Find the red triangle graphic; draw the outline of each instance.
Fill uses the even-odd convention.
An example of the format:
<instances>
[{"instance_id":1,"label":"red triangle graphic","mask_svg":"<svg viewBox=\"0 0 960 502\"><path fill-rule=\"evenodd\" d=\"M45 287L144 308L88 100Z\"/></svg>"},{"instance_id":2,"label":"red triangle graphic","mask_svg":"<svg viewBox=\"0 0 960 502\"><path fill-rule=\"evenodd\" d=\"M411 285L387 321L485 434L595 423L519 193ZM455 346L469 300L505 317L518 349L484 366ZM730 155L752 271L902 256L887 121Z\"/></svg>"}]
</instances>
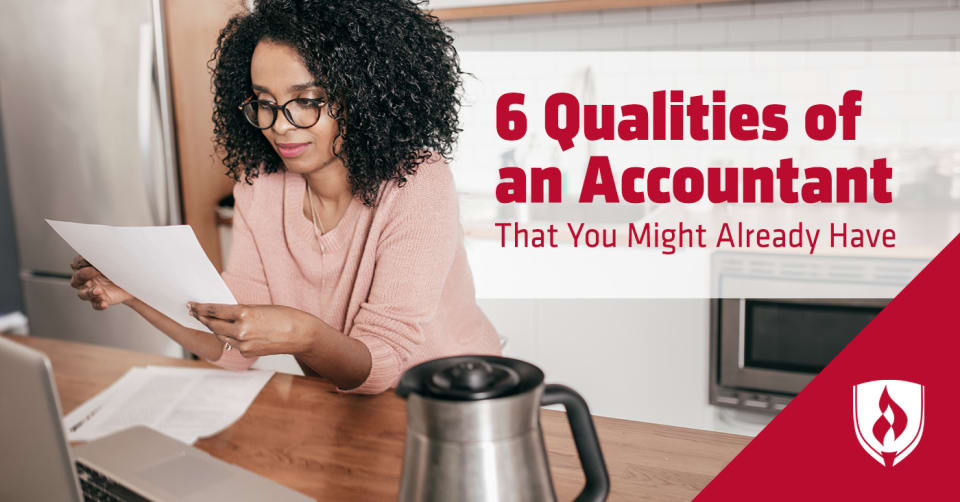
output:
<instances>
[{"instance_id":1,"label":"red triangle graphic","mask_svg":"<svg viewBox=\"0 0 960 502\"><path fill-rule=\"evenodd\" d=\"M957 466L960 462L960 386L960 239L958 235L800 394L694 499L698 501L765 500L957 500ZM926 386L923 436L912 453L895 466L887 468L867 454L858 441L853 423L851 390L854 385L873 380L905 380Z\"/></svg>"}]
</instances>

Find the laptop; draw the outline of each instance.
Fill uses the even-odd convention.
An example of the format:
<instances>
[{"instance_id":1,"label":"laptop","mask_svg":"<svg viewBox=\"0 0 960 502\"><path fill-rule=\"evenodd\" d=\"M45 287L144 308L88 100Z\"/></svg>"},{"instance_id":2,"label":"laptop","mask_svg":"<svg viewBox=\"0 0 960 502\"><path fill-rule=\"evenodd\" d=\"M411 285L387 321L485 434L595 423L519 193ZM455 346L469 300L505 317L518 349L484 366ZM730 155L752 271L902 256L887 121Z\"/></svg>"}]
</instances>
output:
<instances>
[{"instance_id":1,"label":"laptop","mask_svg":"<svg viewBox=\"0 0 960 502\"><path fill-rule=\"evenodd\" d=\"M0 501L237 501L241 500L300 501L314 500L282 485L215 458L204 452L146 427L133 427L70 449L67 442L58 398L49 360L44 354L0 336Z\"/></svg>"}]
</instances>

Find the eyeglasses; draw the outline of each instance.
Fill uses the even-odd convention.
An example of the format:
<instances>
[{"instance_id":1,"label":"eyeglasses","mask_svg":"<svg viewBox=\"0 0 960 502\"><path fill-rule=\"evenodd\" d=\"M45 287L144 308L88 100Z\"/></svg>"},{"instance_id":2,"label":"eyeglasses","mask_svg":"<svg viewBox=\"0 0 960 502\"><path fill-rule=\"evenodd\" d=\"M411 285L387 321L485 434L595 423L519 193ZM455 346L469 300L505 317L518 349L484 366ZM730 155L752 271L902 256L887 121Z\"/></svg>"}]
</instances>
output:
<instances>
[{"instance_id":1,"label":"eyeglasses","mask_svg":"<svg viewBox=\"0 0 960 502\"><path fill-rule=\"evenodd\" d=\"M318 98L298 98L292 99L280 106L272 101L248 99L237 108L242 111L246 119L250 124L259 129L267 129L273 126L278 116L277 111L281 110L288 121L297 128L310 128L318 122L321 109L325 101Z\"/></svg>"}]
</instances>

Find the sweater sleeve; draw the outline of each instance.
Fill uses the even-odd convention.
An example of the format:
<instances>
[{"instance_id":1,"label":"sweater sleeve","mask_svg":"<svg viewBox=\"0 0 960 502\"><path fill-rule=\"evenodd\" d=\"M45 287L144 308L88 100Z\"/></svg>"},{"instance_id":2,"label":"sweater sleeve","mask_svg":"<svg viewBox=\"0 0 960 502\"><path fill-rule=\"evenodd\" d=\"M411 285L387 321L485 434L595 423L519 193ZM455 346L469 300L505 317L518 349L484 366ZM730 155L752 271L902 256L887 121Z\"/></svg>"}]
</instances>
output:
<instances>
[{"instance_id":1,"label":"sweater sleeve","mask_svg":"<svg viewBox=\"0 0 960 502\"><path fill-rule=\"evenodd\" d=\"M373 359L368 378L359 386L346 392L370 394L383 392L397 381L406 362L425 340L422 326L436 315L444 286L456 254L458 239L462 239L459 221L457 197L450 168L442 160L423 164L404 186L395 189L389 210L389 218L377 243L375 271L367 300L361 304L348 335L366 344Z\"/></svg>"},{"instance_id":2,"label":"sweater sleeve","mask_svg":"<svg viewBox=\"0 0 960 502\"><path fill-rule=\"evenodd\" d=\"M230 253L222 277L239 304L270 304L270 296L261 259L245 214L250 209L253 187L242 181L236 184L233 191L235 202ZM210 362L230 370L246 370L256 361L258 357L244 357L237 350L223 351L219 359Z\"/></svg>"}]
</instances>

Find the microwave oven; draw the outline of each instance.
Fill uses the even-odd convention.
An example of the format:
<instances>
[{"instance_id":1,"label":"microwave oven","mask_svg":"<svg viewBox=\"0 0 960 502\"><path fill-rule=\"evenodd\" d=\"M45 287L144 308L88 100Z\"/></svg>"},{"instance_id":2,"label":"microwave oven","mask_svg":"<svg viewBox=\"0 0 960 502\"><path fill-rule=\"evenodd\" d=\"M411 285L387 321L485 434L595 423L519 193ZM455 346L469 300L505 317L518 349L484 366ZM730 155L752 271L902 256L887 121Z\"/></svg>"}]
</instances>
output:
<instances>
[{"instance_id":1,"label":"microwave oven","mask_svg":"<svg viewBox=\"0 0 960 502\"><path fill-rule=\"evenodd\" d=\"M779 411L815 377L888 303L888 299L718 299L712 301L711 324L716 332L711 338L715 364L709 395L711 404L771 412Z\"/></svg>"},{"instance_id":2,"label":"microwave oven","mask_svg":"<svg viewBox=\"0 0 960 502\"><path fill-rule=\"evenodd\" d=\"M842 257L804 257L750 253L716 253L711 262L713 297L710 303L710 332L709 401L712 405L773 413L783 409L889 302L922 268L928 260Z\"/></svg>"}]
</instances>

